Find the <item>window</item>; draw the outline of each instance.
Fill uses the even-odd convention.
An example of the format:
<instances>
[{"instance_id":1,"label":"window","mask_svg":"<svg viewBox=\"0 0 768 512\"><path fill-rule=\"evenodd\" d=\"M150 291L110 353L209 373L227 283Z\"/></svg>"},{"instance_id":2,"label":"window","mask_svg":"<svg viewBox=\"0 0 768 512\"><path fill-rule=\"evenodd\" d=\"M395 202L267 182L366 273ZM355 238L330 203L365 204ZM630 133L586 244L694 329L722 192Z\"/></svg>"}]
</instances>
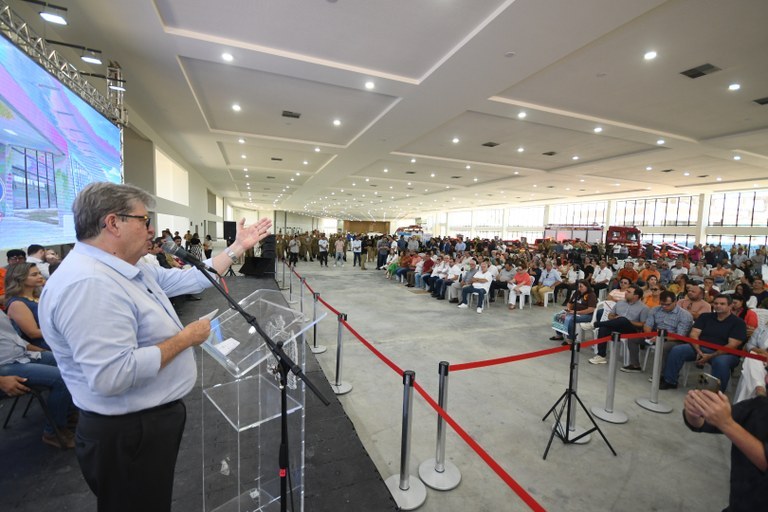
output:
<instances>
[{"instance_id":1,"label":"window","mask_svg":"<svg viewBox=\"0 0 768 512\"><path fill-rule=\"evenodd\" d=\"M612 223L616 225L633 226L680 226L695 225L697 220L699 200L698 196L682 196L678 197L660 198L616 201Z\"/></svg>"},{"instance_id":2,"label":"window","mask_svg":"<svg viewBox=\"0 0 768 512\"><path fill-rule=\"evenodd\" d=\"M594 224L603 225L606 221L606 216L607 202L603 201L601 202L574 203L555 205L551 207L548 222L550 224L579 225L590 225Z\"/></svg>"},{"instance_id":3,"label":"window","mask_svg":"<svg viewBox=\"0 0 768 512\"><path fill-rule=\"evenodd\" d=\"M709 214L709 226L745 226L764 227L768 226L768 212L765 206L768 199L768 190L760 190L756 191L730 192L711 195Z\"/></svg>"},{"instance_id":4,"label":"window","mask_svg":"<svg viewBox=\"0 0 768 512\"><path fill-rule=\"evenodd\" d=\"M543 227L545 223L544 214L544 207L512 207L507 209L507 226L526 227Z\"/></svg>"}]
</instances>

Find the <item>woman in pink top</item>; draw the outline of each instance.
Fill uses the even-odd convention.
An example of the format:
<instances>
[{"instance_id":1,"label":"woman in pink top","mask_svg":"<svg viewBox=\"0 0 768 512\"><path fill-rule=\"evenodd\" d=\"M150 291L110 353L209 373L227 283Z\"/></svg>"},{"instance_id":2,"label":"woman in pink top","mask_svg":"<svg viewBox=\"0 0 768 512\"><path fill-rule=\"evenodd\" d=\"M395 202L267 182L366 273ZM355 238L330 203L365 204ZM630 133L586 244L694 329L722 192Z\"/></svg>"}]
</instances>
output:
<instances>
[{"instance_id":1,"label":"woman in pink top","mask_svg":"<svg viewBox=\"0 0 768 512\"><path fill-rule=\"evenodd\" d=\"M514 310L516 306L515 305L519 294L530 293L532 282L532 278L523 265L517 267L516 273L514 275L507 285L509 291L508 306L510 310Z\"/></svg>"}]
</instances>

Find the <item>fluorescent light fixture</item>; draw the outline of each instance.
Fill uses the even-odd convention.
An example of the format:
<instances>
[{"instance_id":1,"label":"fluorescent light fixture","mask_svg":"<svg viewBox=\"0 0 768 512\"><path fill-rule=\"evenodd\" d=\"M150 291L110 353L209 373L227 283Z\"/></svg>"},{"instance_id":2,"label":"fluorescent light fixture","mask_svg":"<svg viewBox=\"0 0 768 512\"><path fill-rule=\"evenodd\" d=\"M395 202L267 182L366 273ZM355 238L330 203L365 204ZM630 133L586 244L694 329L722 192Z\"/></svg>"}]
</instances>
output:
<instances>
[{"instance_id":1,"label":"fluorescent light fixture","mask_svg":"<svg viewBox=\"0 0 768 512\"><path fill-rule=\"evenodd\" d=\"M375 88L375 83L372 81L369 81L365 82L365 88L369 90L371 90Z\"/></svg>"},{"instance_id":2,"label":"fluorescent light fixture","mask_svg":"<svg viewBox=\"0 0 768 512\"><path fill-rule=\"evenodd\" d=\"M98 56L96 52L101 53L96 50L86 49L81 56L81 60L90 64L101 65L102 63L101 59Z\"/></svg>"},{"instance_id":3,"label":"fluorescent light fixture","mask_svg":"<svg viewBox=\"0 0 768 512\"><path fill-rule=\"evenodd\" d=\"M232 62L234 59L233 55L227 52L223 53L222 52L221 59L227 62Z\"/></svg>"},{"instance_id":4,"label":"fluorescent light fixture","mask_svg":"<svg viewBox=\"0 0 768 512\"><path fill-rule=\"evenodd\" d=\"M644 59L647 60L652 60L656 58L657 56L657 52L655 51L649 51L644 54Z\"/></svg>"},{"instance_id":5,"label":"fluorescent light fixture","mask_svg":"<svg viewBox=\"0 0 768 512\"><path fill-rule=\"evenodd\" d=\"M594 134L595 133L601 133L603 130L603 128L599 126L598 126L593 129Z\"/></svg>"},{"instance_id":6,"label":"fluorescent light fixture","mask_svg":"<svg viewBox=\"0 0 768 512\"><path fill-rule=\"evenodd\" d=\"M240 112L242 109L240 105L238 104L233 104L231 108L232 108L232 110L236 112Z\"/></svg>"},{"instance_id":7,"label":"fluorescent light fixture","mask_svg":"<svg viewBox=\"0 0 768 512\"><path fill-rule=\"evenodd\" d=\"M741 87L741 85L737 83L733 83L729 85L728 88L731 91L736 91L740 89Z\"/></svg>"},{"instance_id":8,"label":"fluorescent light fixture","mask_svg":"<svg viewBox=\"0 0 768 512\"><path fill-rule=\"evenodd\" d=\"M42 6L43 10L39 12L41 18L50 23L61 25L67 25L67 21L62 15L69 10L65 7L38 0L23 0L26 2Z\"/></svg>"},{"instance_id":9,"label":"fluorescent light fixture","mask_svg":"<svg viewBox=\"0 0 768 512\"><path fill-rule=\"evenodd\" d=\"M525 119L527 117L527 113L523 111L522 111L518 113L517 116L520 119Z\"/></svg>"}]
</instances>

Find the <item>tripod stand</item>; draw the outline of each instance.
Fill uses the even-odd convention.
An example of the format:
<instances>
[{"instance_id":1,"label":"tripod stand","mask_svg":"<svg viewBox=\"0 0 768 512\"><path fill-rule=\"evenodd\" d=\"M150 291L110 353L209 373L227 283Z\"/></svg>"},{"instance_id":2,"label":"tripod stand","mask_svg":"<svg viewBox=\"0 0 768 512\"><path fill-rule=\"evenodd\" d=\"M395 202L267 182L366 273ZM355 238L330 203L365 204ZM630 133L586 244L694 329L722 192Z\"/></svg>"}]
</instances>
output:
<instances>
[{"instance_id":1,"label":"tripod stand","mask_svg":"<svg viewBox=\"0 0 768 512\"><path fill-rule=\"evenodd\" d=\"M578 359L577 355L580 351L580 342L575 341L571 344L570 357L569 386L541 420L545 421L553 412L555 421L543 457L545 461L555 435L566 444L581 444L589 442L591 433L597 430L615 457L617 454L579 397L576 391L578 376ZM594 427L585 431L576 428L575 421L576 408L573 401L574 397ZM567 424L563 424L562 417L565 410Z\"/></svg>"}]
</instances>

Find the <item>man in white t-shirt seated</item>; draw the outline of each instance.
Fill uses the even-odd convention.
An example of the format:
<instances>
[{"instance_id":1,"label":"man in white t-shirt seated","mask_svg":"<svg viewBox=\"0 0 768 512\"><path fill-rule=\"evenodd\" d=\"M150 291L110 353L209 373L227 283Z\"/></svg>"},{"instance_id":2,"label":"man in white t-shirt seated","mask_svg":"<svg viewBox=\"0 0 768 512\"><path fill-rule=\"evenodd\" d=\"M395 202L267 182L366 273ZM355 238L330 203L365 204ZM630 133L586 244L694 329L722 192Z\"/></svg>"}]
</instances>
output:
<instances>
[{"instance_id":1,"label":"man in white t-shirt seated","mask_svg":"<svg viewBox=\"0 0 768 512\"><path fill-rule=\"evenodd\" d=\"M478 302L477 313L482 313L485 295L488 291L493 280L493 276L489 270L487 261L483 261L480 266L480 270L475 273L471 278L468 285L462 288L462 295L461 302L458 307L464 309L468 307L467 303L469 295L473 293L478 293Z\"/></svg>"}]
</instances>

